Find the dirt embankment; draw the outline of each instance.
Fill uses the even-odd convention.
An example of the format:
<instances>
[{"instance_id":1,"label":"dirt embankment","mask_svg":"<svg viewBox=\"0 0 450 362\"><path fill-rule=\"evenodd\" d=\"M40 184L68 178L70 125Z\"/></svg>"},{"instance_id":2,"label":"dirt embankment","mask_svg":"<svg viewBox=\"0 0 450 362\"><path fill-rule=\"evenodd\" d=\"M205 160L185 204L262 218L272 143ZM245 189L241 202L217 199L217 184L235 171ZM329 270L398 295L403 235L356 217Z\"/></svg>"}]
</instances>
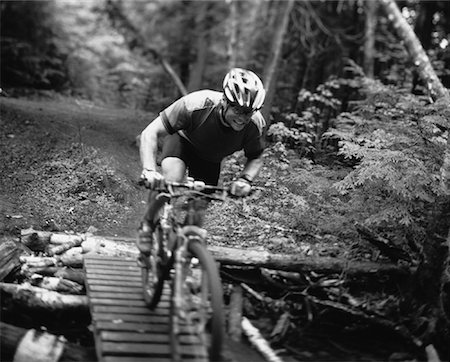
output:
<instances>
[{"instance_id":1,"label":"dirt embankment","mask_svg":"<svg viewBox=\"0 0 450 362\"><path fill-rule=\"evenodd\" d=\"M1 141L0 164L1 173L0 184L0 230L4 233L12 232L23 227L50 228L81 231L92 225L101 233L108 235L133 233L142 212L143 191L135 187L135 181L140 169L138 150L135 143L135 138L152 118L151 114L135 111L99 108L86 103L69 100L57 101L35 101L20 99L0 98L1 113L0 136Z\"/></svg>"}]
</instances>

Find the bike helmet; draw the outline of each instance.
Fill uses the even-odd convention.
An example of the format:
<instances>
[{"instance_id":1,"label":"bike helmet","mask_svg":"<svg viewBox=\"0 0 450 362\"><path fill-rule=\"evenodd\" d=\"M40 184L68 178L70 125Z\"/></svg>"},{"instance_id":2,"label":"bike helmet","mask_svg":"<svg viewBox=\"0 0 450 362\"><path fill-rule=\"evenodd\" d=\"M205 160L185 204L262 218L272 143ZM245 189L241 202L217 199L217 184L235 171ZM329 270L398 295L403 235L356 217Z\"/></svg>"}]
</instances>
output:
<instances>
[{"instance_id":1,"label":"bike helmet","mask_svg":"<svg viewBox=\"0 0 450 362\"><path fill-rule=\"evenodd\" d=\"M258 110L262 107L265 97L265 91L262 82L258 76L251 71L240 68L232 68L226 75L223 82L223 90L226 98L231 104L245 108L254 111Z\"/></svg>"}]
</instances>

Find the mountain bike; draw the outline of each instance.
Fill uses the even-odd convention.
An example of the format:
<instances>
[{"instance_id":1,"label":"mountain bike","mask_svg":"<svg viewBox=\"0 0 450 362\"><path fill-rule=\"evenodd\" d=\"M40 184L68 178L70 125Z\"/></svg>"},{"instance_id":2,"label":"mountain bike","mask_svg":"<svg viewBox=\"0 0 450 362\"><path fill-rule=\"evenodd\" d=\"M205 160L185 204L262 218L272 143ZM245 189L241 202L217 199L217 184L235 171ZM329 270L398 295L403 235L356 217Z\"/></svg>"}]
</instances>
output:
<instances>
[{"instance_id":1,"label":"mountain bike","mask_svg":"<svg viewBox=\"0 0 450 362\"><path fill-rule=\"evenodd\" d=\"M226 188L213 186L188 178L187 183L165 182L165 186L156 189L159 193L157 197L163 197L167 200L161 210L153 234L152 248L149 256L140 255L140 264L142 268L143 290L145 301L149 308L154 309L160 300L165 282L169 282L171 289L170 333L172 360L179 361L183 354L183 333L187 330L200 338L201 344L207 348L208 357L212 361L221 360L222 345L224 337L223 295L219 272L214 259L206 248L207 231L201 227L204 212L210 200L224 201L228 193ZM184 215L183 223L178 219Z\"/></svg>"}]
</instances>

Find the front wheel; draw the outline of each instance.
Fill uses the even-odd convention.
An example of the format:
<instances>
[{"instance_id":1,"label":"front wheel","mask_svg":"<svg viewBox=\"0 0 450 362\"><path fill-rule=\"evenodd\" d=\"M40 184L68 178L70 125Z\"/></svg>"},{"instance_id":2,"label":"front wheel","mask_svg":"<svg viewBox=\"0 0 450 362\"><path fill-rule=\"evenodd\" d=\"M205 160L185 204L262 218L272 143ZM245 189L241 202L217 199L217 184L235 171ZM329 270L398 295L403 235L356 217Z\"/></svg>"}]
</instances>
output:
<instances>
[{"instance_id":1,"label":"front wheel","mask_svg":"<svg viewBox=\"0 0 450 362\"><path fill-rule=\"evenodd\" d=\"M200 238L191 236L188 245L188 254L180 276L175 275L174 280L173 293L178 293L183 295L173 295L172 300L171 327L171 336L173 360L178 360L183 357L190 357L185 353L190 353L188 348L183 347L183 336L184 330L197 337L202 347L206 348L206 352L210 361L220 361L224 336L223 293L219 272L214 259L204 246ZM180 283L182 287L178 288L176 283Z\"/></svg>"},{"instance_id":2,"label":"front wheel","mask_svg":"<svg viewBox=\"0 0 450 362\"><path fill-rule=\"evenodd\" d=\"M143 261L142 272L143 294L146 305L151 309L154 309L160 301L163 289L165 276L164 275L164 269L162 265L162 254L163 250L161 250L160 239L162 236L162 231L160 226L158 225L154 232L154 238L151 252L149 256L140 256L146 259Z\"/></svg>"}]
</instances>

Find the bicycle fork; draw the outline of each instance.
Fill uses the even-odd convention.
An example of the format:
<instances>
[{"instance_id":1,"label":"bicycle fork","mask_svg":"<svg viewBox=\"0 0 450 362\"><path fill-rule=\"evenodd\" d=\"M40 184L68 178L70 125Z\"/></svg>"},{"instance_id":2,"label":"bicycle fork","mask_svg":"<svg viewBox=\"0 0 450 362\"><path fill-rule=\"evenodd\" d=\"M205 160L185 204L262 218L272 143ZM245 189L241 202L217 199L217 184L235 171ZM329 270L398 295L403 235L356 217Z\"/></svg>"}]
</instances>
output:
<instances>
[{"instance_id":1,"label":"bicycle fork","mask_svg":"<svg viewBox=\"0 0 450 362\"><path fill-rule=\"evenodd\" d=\"M191 324L189 307L189 291L185 289L186 287L186 280L190 265L190 257L188 252L188 248L190 240L195 238L205 240L206 234L207 234L206 230L196 226L188 225L183 227L179 236L178 245L174 252L174 262L173 266L174 272L173 276L172 313L172 323L171 327L172 338L178 340L181 333L180 325L183 323L187 328L192 328ZM172 343L172 357L174 361L179 361L181 358L180 343Z\"/></svg>"}]
</instances>

